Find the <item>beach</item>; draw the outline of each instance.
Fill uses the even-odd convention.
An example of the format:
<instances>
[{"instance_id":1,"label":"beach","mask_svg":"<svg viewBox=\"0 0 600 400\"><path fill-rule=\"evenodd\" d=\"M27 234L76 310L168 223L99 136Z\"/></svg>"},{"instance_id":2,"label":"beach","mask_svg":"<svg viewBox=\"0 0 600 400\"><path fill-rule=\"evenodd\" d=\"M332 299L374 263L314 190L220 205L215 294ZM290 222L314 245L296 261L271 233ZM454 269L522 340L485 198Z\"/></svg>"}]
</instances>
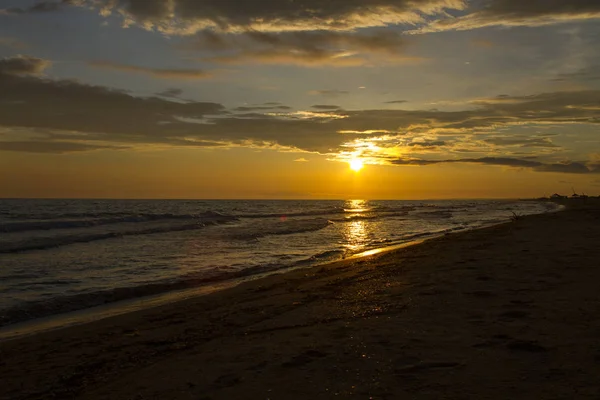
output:
<instances>
[{"instance_id":1,"label":"beach","mask_svg":"<svg viewBox=\"0 0 600 400\"><path fill-rule=\"evenodd\" d=\"M0 399L304 399L355 398L370 399L600 399L600 205L596 199L570 201L566 211L522 217L498 226L446 235L402 249L267 277L216 293L67 328L0 342Z\"/></svg>"}]
</instances>

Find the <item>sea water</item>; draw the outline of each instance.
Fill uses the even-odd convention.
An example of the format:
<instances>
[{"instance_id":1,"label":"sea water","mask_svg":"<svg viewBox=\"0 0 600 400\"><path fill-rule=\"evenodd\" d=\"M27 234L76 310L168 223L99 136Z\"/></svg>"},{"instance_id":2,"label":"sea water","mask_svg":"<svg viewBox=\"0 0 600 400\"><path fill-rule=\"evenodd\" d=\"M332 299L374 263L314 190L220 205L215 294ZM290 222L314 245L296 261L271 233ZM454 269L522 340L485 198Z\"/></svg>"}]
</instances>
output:
<instances>
[{"instance_id":1,"label":"sea water","mask_svg":"<svg viewBox=\"0 0 600 400\"><path fill-rule=\"evenodd\" d=\"M0 199L0 326L113 302L193 287L200 287L339 260L370 250L392 246L445 233L461 231L508 221L512 216L550 212L557 208L555 204L526 201L369 201L359 200L337 201L187 200L36 200Z\"/></svg>"}]
</instances>

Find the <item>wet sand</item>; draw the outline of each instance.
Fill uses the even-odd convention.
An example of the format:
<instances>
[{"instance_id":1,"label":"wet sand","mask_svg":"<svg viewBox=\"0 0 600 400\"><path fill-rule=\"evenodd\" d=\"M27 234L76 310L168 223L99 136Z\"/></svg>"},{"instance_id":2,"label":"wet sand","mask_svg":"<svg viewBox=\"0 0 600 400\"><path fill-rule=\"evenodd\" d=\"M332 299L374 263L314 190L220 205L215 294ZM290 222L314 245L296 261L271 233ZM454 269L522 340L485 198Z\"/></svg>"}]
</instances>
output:
<instances>
[{"instance_id":1,"label":"wet sand","mask_svg":"<svg viewBox=\"0 0 600 400\"><path fill-rule=\"evenodd\" d=\"M269 277L217 293L73 327L0 343L0 399L327 399L332 398L389 399L600 399L600 203L591 199L564 212L528 217L487 229L449 235L397 251Z\"/></svg>"}]
</instances>

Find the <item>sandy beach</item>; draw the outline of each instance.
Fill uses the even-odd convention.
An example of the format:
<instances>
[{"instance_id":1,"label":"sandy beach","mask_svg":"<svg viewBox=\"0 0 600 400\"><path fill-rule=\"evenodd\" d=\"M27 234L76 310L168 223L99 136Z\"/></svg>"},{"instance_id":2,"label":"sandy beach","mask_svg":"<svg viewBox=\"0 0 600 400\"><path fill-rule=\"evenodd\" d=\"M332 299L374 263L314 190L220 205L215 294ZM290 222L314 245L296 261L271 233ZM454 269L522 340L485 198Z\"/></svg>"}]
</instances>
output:
<instances>
[{"instance_id":1,"label":"sandy beach","mask_svg":"<svg viewBox=\"0 0 600 400\"><path fill-rule=\"evenodd\" d=\"M336 398L381 399L600 399L600 204L590 199L559 213L531 216L490 228L449 235L400 250L265 278L216 293L86 324L0 343L0 399L323 399Z\"/></svg>"}]
</instances>

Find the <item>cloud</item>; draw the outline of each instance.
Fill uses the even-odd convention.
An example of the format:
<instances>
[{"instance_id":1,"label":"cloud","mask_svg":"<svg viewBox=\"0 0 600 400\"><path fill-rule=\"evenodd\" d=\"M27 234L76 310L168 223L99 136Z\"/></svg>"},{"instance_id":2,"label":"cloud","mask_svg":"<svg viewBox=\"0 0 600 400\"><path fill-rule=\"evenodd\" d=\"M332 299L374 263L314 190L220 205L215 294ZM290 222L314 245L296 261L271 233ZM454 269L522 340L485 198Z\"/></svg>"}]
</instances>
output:
<instances>
[{"instance_id":1,"label":"cloud","mask_svg":"<svg viewBox=\"0 0 600 400\"><path fill-rule=\"evenodd\" d=\"M431 149L447 145L445 141L415 141L417 142L412 142L407 145L410 147L418 147Z\"/></svg>"},{"instance_id":2,"label":"cloud","mask_svg":"<svg viewBox=\"0 0 600 400\"><path fill-rule=\"evenodd\" d=\"M288 50L269 49L271 50L244 51L231 55L216 56L204 58L203 61L221 64L239 65L246 64L269 64L292 65L298 65L311 67L330 66L354 67L363 65L367 62L365 59L344 53L334 53L330 51L317 51L313 52L301 51L291 52Z\"/></svg>"},{"instance_id":3,"label":"cloud","mask_svg":"<svg viewBox=\"0 0 600 400\"><path fill-rule=\"evenodd\" d=\"M429 160L402 158L389 161L395 165L416 165L420 166L429 165L449 163L470 163L521 168L528 168L540 172L549 172L564 173L579 174L600 173L600 169L592 169L587 167L584 163L567 161L562 163L544 163L537 161L525 160L512 158L492 157L484 157L480 158L467 158L457 159Z\"/></svg>"},{"instance_id":4,"label":"cloud","mask_svg":"<svg viewBox=\"0 0 600 400\"><path fill-rule=\"evenodd\" d=\"M243 112L260 111L289 110L293 109L292 108L288 106L282 105L265 105L261 106L244 106L238 107L233 109L233 111Z\"/></svg>"},{"instance_id":5,"label":"cloud","mask_svg":"<svg viewBox=\"0 0 600 400\"><path fill-rule=\"evenodd\" d=\"M31 13L35 13L54 12L60 10L64 5L73 4L77 2L76 0L65 0L61 1L39 1L33 5L29 7L23 8L15 7L3 9L0 9L0 15L14 15Z\"/></svg>"},{"instance_id":6,"label":"cloud","mask_svg":"<svg viewBox=\"0 0 600 400\"><path fill-rule=\"evenodd\" d=\"M19 75L39 75L46 69L53 64L50 61L25 55L17 55L11 57L0 59L0 74Z\"/></svg>"},{"instance_id":7,"label":"cloud","mask_svg":"<svg viewBox=\"0 0 600 400\"><path fill-rule=\"evenodd\" d=\"M371 63L374 59L379 63L412 63L424 61L422 59L404 54L406 40L400 33L392 31L378 31L365 34L326 31L269 33L265 32L247 32L240 34L219 34L209 31L200 32L192 41L180 46L184 50L202 51L211 55L203 56L202 61L229 64L265 63L276 64L294 64L308 66L330 65L335 66L357 66Z\"/></svg>"},{"instance_id":8,"label":"cloud","mask_svg":"<svg viewBox=\"0 0 600 400\"><path fill-rule=\"evenodd\" d=\"M485 142L491 144L501 146L508 146L531 147L559 148L560 147L553 143L550 138L543 137L533 138L522 137L516 136L510 137L495 137L484 139Z\"/></svg>"},{"instance_id":9,"label":"cloud","mask_svg":"<svg viewBox=\"0 0 600 400\"><path fill-rule=\"evenodd\" d=\"M385 104L401 104L409 102L406 100L395 100L393 101L386 101Z\"/></svg>"},{"instance_id":10,"label":"cloud","mask_svg":"<svg viewBox=\"0 0 600 400\"><path fill-rule=\"evenodd\" d=\"M310 107L319 110L337 110L341 108L340 106L334 105L328 105L316 104L318 105L313 105Z\"/></svg>"},{"instance_id":11,"label":"cloud","mask_svg":"<svg viewBox=\"0 0 600 400\"><path fill-rule=\"evenodd\" d=\"M200 32L192 42L184 47L201 50L222 51L244 49L253 49L257 47L283 49L299 51L303 50L307 52L318 51L324 51L331 48L349 51L367 51L387 53L396 53L404 48L407 40L398 32L387 30L379 30L374 32L361 34L349 32L321 31L305 32L283 32L277 33L252 31L239 34L219 34L209 31Z\"/></svg>"},{"instance_id":12,"label":"cloud","mask_svg":"<svg viewBox=\"0 0 600 400\"><path fill-rule=\"evenodd\" d=\"M510 134L512 130L527 126L551 126L600 123L598 111L592 107L600 102L600 90L544 93L528 96L504 96L475 100L469 109L458 111L408 110L391 109L377 110L341 110L325 104L330 109L310 107L313 111L290 111L277 102L229 110L219 103L171 100L167 97L139 97L106 87L89 85L74 81L56 80L29 73L15 73L11 66L12 73L0 73L0 138L2 149L16 151L61 152L145 146L231 147L236 146L296 150L332 155L350 152L371 157L374 163L398 165L425 165L443 162L464 162L510 166L548 172L585 173L598 171L598 160L592 156L587 164L582 161L560 162L563 149L555 146L547 135ZM314 93L320 95L341 95L349 93L338 90L322 90ZM179 89L172 89L166 94L179 95ZM477 155L473 157L460 156L467 152ZM27 131L36 133L36 137L27 137ZM531 159L526 156L537 156L541 158Z\"/></svg>"},{"instance_id":13,"label":"cloud","mask_svg":"<svg viewBox=\"0 0 600 400\"><path fill-rule=\"evenodd\" d=\"M590 155L589 156L589 162L586 164L588 168L598 170L600 170L600 153L594 153Z\"/></svg>"},{"instance_id":14,"label":"cloud","mask_svg":"<svg viewBox=\"0 0 600 400\"><path fill-rule=\"evenodd\" d=\"M206 102L174 102L155 97L147 98L135 97L123 92L100 86L94 86L66 80L53 80L32 75L0 74L0 127L12 129L26 128L44 131L48 141L92 141L115 144L122 143L173 143L193 130L188 127L195 125L179 122L178 117L201 120L208 115L218 115L225 111L223 105ZM3 146L18 146L16 143Z\"/></svg>"},{"instance_id":15,"label":"cloud","mask_svg":"<svg viewBox=\"0 0 600 400\"><path fill-rule=\"evenodd\" d=\"M560 74L552 80L558 82L572 81L585 82L596 81L600 80L600 65L596 65L571 73L564 73Z\"/></svg>"},{"instance_id":16,"label":"cloud","mask_svg":"<svg viewBox=\"0 0 600 400\"><path fill-rule=\"evenodd\" d=\"M451 30L468 30L494 26L512 27L517 26L539 26L578 21L600 19L600 3L596 0L552 0L534 1L512 0L491 0L481 9L460 17L437 20L411 33L437 32Z\"/></svg>"},{"instance_id":17,"label":"cloud","mask_svg":"<svg viewBox=\"0 0 600 400\"><path fill-rule=\"evenodd\" d=\"M312 0L285 1L279 0L98 0L71 0L75 3L98 10L104 17L113 14L122 16L126 25L135 24L144 28L156 30L170 34L193 34L206 29L227 32L244 32L248 31L269 32L322 30L349 31L361 28L378 27L408 23L423 23L427 17L441 14L448 10L461 10L466 8L466 0L334 0L330 1Z\"/></svg>"},{"instance_id":18,"label":"cloud","mask_svg":"<svg viewBox=\"0 0 600 400\"><path fill-rule=\"evenodd\" d=\"M108 62L106 61L91 61L87 64L94 67L126 72L147 74L158 78L167 79L204 79L213 77L212 73L196 69L162 69L142 67Z\"/></svg>"},{"instance_id":19,"label":"cloud","mask_svg":"<svg viewBox=\"0 0 600 400\"><path fill-rule=\"evenodd\" d=\"M297 158L299 159L295 159L294 162L308 162L308 160L304 158Z\"/></svg>"},{"instance_id":20,"label":"cloud","mask_svg":"<svg viewBox=\"0 0 600 400\"><path fill-rule=\"evenodd\" d=\"M161 92L156 93L157 96L168 98L178 98L183 94L183 90L178 88L168 88Z\"/></svg>"}]
</instances>

